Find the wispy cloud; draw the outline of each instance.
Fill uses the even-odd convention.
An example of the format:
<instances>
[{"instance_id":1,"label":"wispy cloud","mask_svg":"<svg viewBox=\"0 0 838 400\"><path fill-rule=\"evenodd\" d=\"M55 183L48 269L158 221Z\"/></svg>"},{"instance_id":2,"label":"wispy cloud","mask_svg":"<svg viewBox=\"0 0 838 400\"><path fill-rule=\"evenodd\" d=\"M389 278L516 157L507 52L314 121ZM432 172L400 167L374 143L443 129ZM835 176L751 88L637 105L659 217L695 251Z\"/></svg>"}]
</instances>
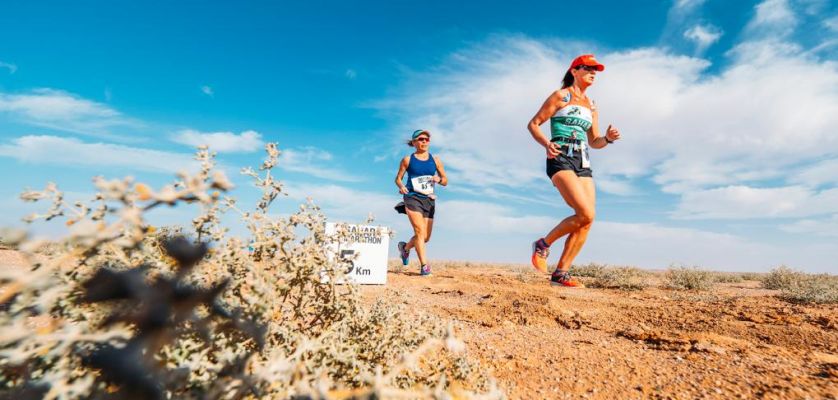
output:
<instances>
[{"instance_id":1,"label":"wispy cloud","mask_svg":"<svg viewBox=\"0 0 838 400\"><path fill-rule=\"evenodd\" d=\"M757 188L740 185L687 192L683 194L678 207L672 215L677 218L694 219L744 219L767 218L796 218L838 213L838 188L827 189L820 191L801 186Z\"/></svg>"},{"instance_id":2,"label":"wispy cloud","mask_svg":"<svg viewBox=\"0 0 838 400\"><path fill-rule=\"evenodd\" d=\"M676 0L673 5L674 8L683 12L690 12L698 8L706 2L706 0Z\"/></svg>"},{"instance_id":3,"label":"wispy cloud","mask_svg":"<svg viewBox=\"0 0 838 400\"><path fill-rule=\"evenodd\" d=\"M395 189L391 195L375 192L359 190L340 185L330 184L323 185L290 181L286 185L286 191L291 199L302 202L309 198L313 200L331 220L337 220L349 222L362 222L372 213L378 223L392 226L398 219L404 219L401 215L397 214L393 208L400 198Z\"/></svg>"},{"instance_id":4,"label":"wispy cloud","mask_svg":"<svg viewBox=\"0 0 838 400\"><path fill-rule=\"evenodd\" d=\"M0 61L0 68L4 68L8 70L10 74L14 74L17 70L18 67L14 64L4 62Z\"/></svg>"},{"instance_id":5,"label":"wispy cloud","mask_svg":"<svg viewBox=\"0 0 838 400\"><path fill-rule=\"evenodd\" d=\"M204 85L200 87L201 92L206 95L210 97L214 97L214 92L213 88L207 85Z\"/></svg>"},{"instance_id":6,"label":"wispy cloud","mask_svg":"<svg viewBox=\"0 0 838 400\"><path fill-rule=\"evenodd\" d=\"M87 142L74 138L40 135L31 135L16 138L6 143L0 144L0 156L12 158L21 162L44 165L82 166L105 167L122 167L142 171L166 173L170 174L175 171L184 170L191 170L197 166L197 162L193 160L191 155L108 143L94 142Z\"/></svg>"},{"instance_id":7,"label":"wispy cloud","mask_svg":"<svg viewBox=\"0 0 838 400\"><path fill-rule=\"evenodd\" d=\"M819 219L809 219L799 220L789 224L780 225L781 230L791 233L802 234L810 234L825 237L838 237L838 214L835 214L830 217Z\"/></svg>"},{"instance_id":8,"label":"wispy cloud","mask_svg":"<svg viewBox=\"0 0 838 400\"><path fill-rule=\"evenodd\" d=\"M765 0L755 7L755 14L746 27L746 32L756 36L775 39L785 37L792 33L798 22L798 18L791 8L788 0Z\"/></svg>"},{"instance_id":9,"label":"wispy cloud","mask_svg":"<svg viewBox=\"0 0 838 400\"><path fill-rule=\"evenodd\" d=\"M314 147L303 147L301 148L293 148L281 149L281 153L278 166L284 170L301 173L324 179L332 180L342 182L359 182L363 180L361 176L353 174L350 170L342 168L336 168L333 161L333 156L330 152Z\"/></svg>"},{"instance_id":10,"label":"wispy cloud","mask_svg":"<svg viewBox=\"0 0 838 400\"><path fill-rule=\"evenodd\" d=\"M194 147L206 145L213 151L221 153L252 152L260 150L263 145L262 137L260 133L252 130L243 131L239 135L232 132L202 132L194 130L182 130L170 138L175 142Z\"/></svg>"},{"instance_id":11,"label":"wispy cloud","mask_svg":"<svg viewBox=\"0 0 838 400\"><path fill-rule=\"evenodd\" d=\"M684 32L684 37L692 41L696 44L696 49L695 54L698 55L703 54L706 49L721 38L722 32L719 28L709 24L705 25L696 25Z\"/></svg>"},{"instance_id":12,"label":"wispy cloud","mask_svg":"<svg viewBox=\"0 0 838 400\"><path fill-rule=\"evenodd\" d=\"M12 94L0 92L0 113L7 113L25 123L62 131L106 138L126 140L113 132L114 128L137 126L138 122L127 117L105 104L89 100L64 91L49 89L36 89L28 92Z\"/></svg>"},{"instance_id":13,"label":"wispy cloud","mask_svg":"<svg viewBox=\"0 0 838 400\"><path fill-rule=\"evenodd\" d=\"M350 79L351 80L355 79L357 76L357 72L353 69L347 69L345 73L346 78Z\"/></svg>"}]
</instances>

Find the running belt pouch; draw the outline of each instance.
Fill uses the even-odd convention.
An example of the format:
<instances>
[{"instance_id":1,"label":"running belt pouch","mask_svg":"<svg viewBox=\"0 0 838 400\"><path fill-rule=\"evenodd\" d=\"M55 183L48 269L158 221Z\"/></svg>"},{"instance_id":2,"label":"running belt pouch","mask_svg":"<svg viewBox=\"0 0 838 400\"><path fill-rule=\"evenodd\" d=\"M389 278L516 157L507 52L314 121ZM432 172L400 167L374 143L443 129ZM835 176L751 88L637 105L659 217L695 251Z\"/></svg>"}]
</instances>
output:
<instances>
[{"instance_id":1,"label":"running belt pouch","mask_svg":"<svg viewBox=\"0 0 838 400\"><path fill-rule=\"evenodd\" d=\"M406 214L406 210L405 203L403 202L399 202L394 208L398 213L402 214Z\"/></svg>"}]
</instances>

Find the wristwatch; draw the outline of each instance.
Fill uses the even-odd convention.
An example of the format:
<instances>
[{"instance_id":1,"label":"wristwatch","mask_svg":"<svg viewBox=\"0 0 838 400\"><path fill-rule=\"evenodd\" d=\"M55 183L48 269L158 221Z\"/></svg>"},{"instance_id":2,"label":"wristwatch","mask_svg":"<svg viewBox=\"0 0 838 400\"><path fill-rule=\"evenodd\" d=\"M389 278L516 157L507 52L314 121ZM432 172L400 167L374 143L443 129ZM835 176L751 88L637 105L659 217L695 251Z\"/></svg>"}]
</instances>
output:
<instances>
[{"instance_id":1,"label":"wristwatch","mask_svg":"<svg viewBox=\"0 0 838 400\"><path fill-rule=\"evenodd\" d=\"M614 141L612 140L608 140L610 139L606 136L608 135L604 136L605 140L608 144L614 143Z\"/></svg>"}]
</instances>

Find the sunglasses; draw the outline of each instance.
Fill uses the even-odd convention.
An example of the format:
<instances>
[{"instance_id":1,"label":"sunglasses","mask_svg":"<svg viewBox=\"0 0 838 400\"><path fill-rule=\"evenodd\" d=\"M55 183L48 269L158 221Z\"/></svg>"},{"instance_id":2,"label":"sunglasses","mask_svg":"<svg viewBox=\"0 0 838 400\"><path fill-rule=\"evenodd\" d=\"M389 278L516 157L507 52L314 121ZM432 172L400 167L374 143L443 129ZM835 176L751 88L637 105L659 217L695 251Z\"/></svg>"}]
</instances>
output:
<instances>
[{"instance_id":1,"label":"sunglasses","mask_svg":"<svg viewBox=\"0 0 838 400\"><path fill-rule=\"evenodd\" d=\"M586 71L597 71L597 67L595 66L593 66L581 65L576 68L578 69L582 69Z\"/></svg>"},{"instance_id":2,"label":"sunglasses","mask_svg":"<svg viewBox=\"0 0 838 400\"><path fill-rule=\"evenodd\" d=\"M415 141L422 142L430 142L430 139L425 137L421 137L416 139L415 140Z\"/></svg>"}]
</instances>

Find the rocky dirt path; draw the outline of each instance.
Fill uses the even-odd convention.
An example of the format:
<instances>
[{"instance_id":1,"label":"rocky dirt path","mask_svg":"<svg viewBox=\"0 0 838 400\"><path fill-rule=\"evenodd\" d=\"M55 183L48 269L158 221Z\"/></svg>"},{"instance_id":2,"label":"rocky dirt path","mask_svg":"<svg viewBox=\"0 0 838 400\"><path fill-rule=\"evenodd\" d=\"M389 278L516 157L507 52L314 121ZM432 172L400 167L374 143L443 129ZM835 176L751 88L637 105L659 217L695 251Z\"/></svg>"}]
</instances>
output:
<instances>
[{"instance_id":1,"label":"rocky dirt path","mask_svg":"<svg viewBox=\"0 0 838 400\"><path fill-rule=\"evenodd\" d=\"M595 399L724 399L737 398L838 399L838 306L799 306L775 298L772 292L759 289L758 283L720 284L710 292L688 293L655 288L634 292L598 289L571 289L550 287L546 278L528 270L474 266L467 268L439 268L431 278L419 277L413 272L390 272L387 287L363 287L364 296L369 300L382 298L405 303L409 309L420 310L457 322L458 334L467 342L469 351L490 369L512 399L590 398Z\"/></svg>"}]
</instances>

